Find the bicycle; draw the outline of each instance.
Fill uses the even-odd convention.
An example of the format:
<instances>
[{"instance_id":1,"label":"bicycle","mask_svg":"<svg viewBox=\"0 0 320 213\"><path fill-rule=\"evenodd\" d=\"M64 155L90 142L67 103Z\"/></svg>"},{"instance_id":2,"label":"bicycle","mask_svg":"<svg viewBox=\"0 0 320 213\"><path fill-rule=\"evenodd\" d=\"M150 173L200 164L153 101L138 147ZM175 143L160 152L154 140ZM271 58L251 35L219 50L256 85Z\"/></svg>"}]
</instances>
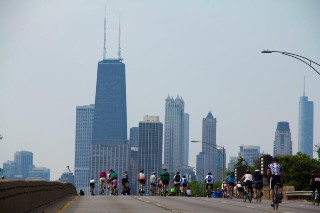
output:
<instances>
[{"instance_id":1,"label":"bicycle","mask_svg":"<svg viewBox=\"0 0 320 213\"><path fill-rule=\"evenodd\" d=\"M248 198L249 203L250 202L251 204L252 198L252 193L251 188L250 190L248 186L246 186L246 188L243 194L243 199L245 203Z\"/></svg>"},{"instance_id":2,"label":"bicycle","mask_svg":"<svg viewBox=\"0 0 320 213\"><path fill-rule=\"evenodd\" d=\"M139 186L139 192L138 192L140 196L143 196L144 192L144 185L140 183Z\"/></svg>"},{"instance_id":3,"label":"bicycle","mask_svg":"<svg viewBox=\"0 0 320 213\"><path fill-rule=\"evenodd\" d=\"M166 197L168 190L168 185L167 184L163 184L162 189L162 195Z\"/></svg>"},{"instance_id":4,"label":"bicycle","mask_svg":"<svg viewBox=\"0 0 320 213\"><path fill-rule=\"evenodd\" d=\"M262 191L262 186L260 183L257 188L256 201L261 203Z\"/></svg>"},{"instance_id":5,"label":"bicycle","mask_svg":"<svg viewBox=\"0 0 320 213\"><path fill-rule=\"evenodd\" d=\"M212 193L211 184L207 184L207 196L209 199L212 195Z\"/></svg>"},{"instance_id":6,"label":"bicycle","mask_svg":"<svg viewBox=\"0 0 320 213\"><path fill-rule=\"evenodd\" d=\"M231 186L229 186L230 194L229 193L229 198L232 199L234 198L234 188L231 184Z\"/></svg>"},{"instance_id":7,"label":"bicycle","mask_svg":"<svg viewBox=\"0 0 320 213\"><path fill-rule=\"evenodd\" d=\"M151 196L155 196L157 193L156 187L156 183L152 183L151 182L150 187Z\"/></svg>"},{"instance_id":8,"label":"bicycle","mask_svg":"<svg viewBox=\"0 0 320 213\"><path fill-rule=\"evenodd\" d=\"M278 210L279 203L281 203L282 195L281 197L281 192L279 191L280 187L280 183L278 182L275 183L274 192L274 199L273 208L274 210Z\"/></svg>"},{"instance_id":9,"label":"bicycle","mask_svg":"<svg viewBox=\"0 0 320 213\"><path fill-rule=\"evenodd\" d=\"M105 192L106 186L106 179L104 178L100 178L100 194L103 194Z\"/></svg>"},{"instance_id":10,"label":"bicycle","mask_svg":"<svg viewBox=\"0 0 320 213\"><path fill-rule=\"evenodd\" d=\"M316 202L319 207L320 199L320 195L318 190L317 188L313 194L313 206L314 204L315 206Z\"/></svg>"}]
</instances>

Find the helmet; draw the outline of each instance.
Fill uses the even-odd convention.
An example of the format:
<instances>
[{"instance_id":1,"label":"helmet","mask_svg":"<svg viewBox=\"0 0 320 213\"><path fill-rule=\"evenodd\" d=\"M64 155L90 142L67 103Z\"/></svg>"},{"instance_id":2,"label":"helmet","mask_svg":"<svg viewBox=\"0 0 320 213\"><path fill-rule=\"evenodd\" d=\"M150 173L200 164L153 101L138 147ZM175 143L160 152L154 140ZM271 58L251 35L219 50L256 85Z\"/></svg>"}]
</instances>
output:
<instances>
[{"instance_id":1,"label":"helmet","mask_svg":"<svg viewBox=\"0 0 320 213\"><path fill-rule=\"evenodd\" d=\"M232 171L231 174L234 174L234 171Z\"/></svg>"},{"instance_id":2,"label":"helmet","mask_svg":"<svg viewBox=\"0 0 320 213\"><path fill-rule=\"evenodd\" d=\"M255 172L260 172L260 170L258 169L256 169Z\"/></svg>"},{"instance_id":3,"label":"helmet","mask_svg":"<svg viewBox=\"0 0 320 213\"><path fill-rule=\"evenodd\" d=\"M152 174L156 174L156 172L152 172Z\"/></svg>"},{"instance_id":4,"label":"helmet","mask_svg":"<svg viewBox=\"0 0 320 213\"><path fill-rule=\"evenodd\" d=\"M209 171L208 175L212 175L211 171L210 173Z\"/></svg>"},{"instance_id":5,"label":"helmet","mask_svg":"<svg viewBox=\"0 0 320 213\"><path fill-rule=\"evenodd\" d=\"M168 169L164 168L163 170L166 171Z\"/></svg>"},{"instance_id":6,"label":"helmet","mask_svg":"<svg viewBox=\"0 0 320 213\"><path fill-rule=\"evenodd\" d=\"M178 172L175 173L178 174L179 174L179 170Z\"/></svg>"},{"instance_id":7,"label":"helmet","mask_svg":"<svg viewBox=\"0 0 320 213\"><path fill-rule=\"evenodd\" d=\"M110 168L110 172L113 172L112 168L111 170Z\"/></svg>"},{"instance_id":8,"label":"helmet","mask_svg":"<svg viewBox=\"0 0 320 213\"><path fill-rule=\"evenodd\" d=\"M141 168L140 172L144 172L143 168L142 170Z\"/></svg>"},{"instance_id":9,"label":"helmet","mask_svg":"<svg viewBox=\"0 0 320 213\"><path fill-rule=\"evenodd\" d=\"M126 171L124 171L124 173L129 173Z\"/></svg>"},{"instance_id":10,"label":"helmet","mask_svg":"<svg viewBox=\"0 0 320 213\"><path fill-rule=\"evenodd\" d=\"M274 156L273 161L278 162L279 162L279 160L276 156L275 158Z\"/></svg>"},{"instance_id":11,"label":"helmet","mask_svg":"<svg viewBox=\"0 0 320 213\"><path fill-rule=\"evenodd\" d=\"M250 170L248 170L247 169L246 174L251 174Z\"/></svg>"},{"instance_id":12,"label":"helmet","mask_svg":"<svg viewBox=\"0 0 320 213\"><path fill-rule=\"evenodd\" d=\"M241 184L241 181L238 181L238 184Z\"/></svg>"},{"instance_id":13,"label":"helmet","mask_svg":"<svg viewBox=\"0 0 320 213\"><path fill-rule=\"evenodd\" d=\"M184 175L181 176L184 178L186 178L186 176Z\"/></svg>"}]
</instances>

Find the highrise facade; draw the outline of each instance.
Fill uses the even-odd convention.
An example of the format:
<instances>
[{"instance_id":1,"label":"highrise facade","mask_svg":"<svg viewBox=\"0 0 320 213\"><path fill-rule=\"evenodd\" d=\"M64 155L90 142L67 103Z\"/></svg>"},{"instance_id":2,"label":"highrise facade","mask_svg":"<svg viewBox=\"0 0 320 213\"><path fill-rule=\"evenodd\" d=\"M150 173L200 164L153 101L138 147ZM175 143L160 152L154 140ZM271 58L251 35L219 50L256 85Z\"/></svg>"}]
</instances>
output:
<instances>
[{"instance_id":1,"label":"highrise facade","mask_svg":"<svg viewBox=\"0 0 320 213\"><path fill-rule=\"evenodd\" d=\"M196 180L201 182L205 180L204 179L207 173L205 172L208 171L209 171L209 156L203 152L200 152L196 157Z\"/></svg>"},{"instance_id":2,"label":"highrise facade","mask_svg":"<svg viewBox=\"0 0 320 213\"><path fill-rule=\"evenodd\" d=\"M306 154L313 158L313 113L314 109L313 102L308 100L308 96L305 96L305 91L303 95L303 96L300 97L299 108L299 123L298 144L298 151Z\"/></svg>"},{"instance_id":3,"label":"highrise facade","mask_svg":"<svg viewBox=\"0 0 320 213\"><path fill-rule=\"evenodd\" d=\"M134 127L130 128L130 146L133 147L139 147L139 127Z\"/></svg>"},{"instance_id":4,"label":"highrise facade","mask_svg":"<svg viewBox=\"0 0 320 213\"><path fill-rule=\"evenodd\" d=\"M202 125L202 152L206 155L207 155L209 160L208 163L208 170L204 171L205 173L212 172L216 177L217 171L218 173L217 168L218 168L216 160L216 155L220 153L217 153L216 136L216 126L217 120L213 116L211 112L209 112L206 117L207 118L203 118Z\"/></svg>"},{"instance_id":5,"label":"highrise facade","mask_svg":"<svg viewBox=\"0 0 320 213\"><path fill-rule=\"evenodd\" d=\"M221 148L217 148L215 156L216 156L215 163L216 161L216 168L214 172L214 176L216 181L222 181L225 177L226 160L226 150Z\"/></svg>"},{"instance_id":6,"label":"highrise facade","mask_svg":"<svg viewBox=\"0 0 320 213\"><path fill-rule=\"evenodd\" d=\"M183 147L184 139L184 103L183 99L178 96L175 100L173 97L168 96L166 100L165 113L165 130L164 153L164 165L169 171L173 172L178 171L178 169L183 163L183 155L181 147Z\"/></svg>"},{"instance_id":7,"label":"highrise facade","mask_svg":"<svg viewBox=\"0 0 320 213\"><path fill-rule=\"evenodd\" d=\"M292 155L292 147L291 134L289 124L288 122L278 122L277 127L275 134L275 138L274 145L273 154L274 156L285 155Z\"/></svg>"},{"instance_id":8,"label":"highrise facade","mask_svg":"<svg viewBox=\"0 0 320 213\"><path fill-rule=\"evenodd\" d=\"M92 103L91 105L79 106L76 107L76 124L75 147L75 164L74 168L75 168L74 182L78 192L81 188L85 193L85 194L89 194L88 181L91 177L90 176L91 156L92 136L92 129L94 114L94 106Z\"/></svg>"},{"instance_id":9,"label":"highrise facade","mask_svg":"<svg viewBox=\"0 0 320 213\"><path fill-rule=\"evenodd\" d=\"M156 172L158 176L162 168L162 158L163 124L159 120L159 116L144 116L143 121L139 121L139 150L138 154L139 164L139 170L143 169L147 178L154 172ZM146 184L145 187L146 192L149 192L150 184Z\"/></svg>"},{"instance_id":10,"label":"highrise facade","mask_svg":"<svg viewBox=\"0 0 320 213\"><path fill-rule=\"evenodd\" d=\"M98 64L95 103L95 107L92 134L92 149L91 172L91 176L98 180L100 172L112 169L120 175L124 172L128 170L130 148L127 139L127 120L126 97L126 88L125 65L122 61L120 47L120 28L119 31L119 44L118 59L106 59L106 46L104 45L103 59ZM106 19L105 17L104 36L104 44L106 43ZM100 190L98 186L96 190Z\"/></svg>"},{"instance_id":11,"label":"highrise facade","mask_svg":"<svg viewBox=\"0 0 320 213\"><path fill-rule=\"evenodd\" d=\"M29 177L27 179L37 180L41 180L50 181L50 169L43 167L33 167L35 168L31 168L33 169L29 171Z\"/></svg>"},{"instance_id":12,"label":"highrise facade","mask_svg":"<svg viewBox=\"0 0 320 213\"><path fill-rule=\"evenodd\" d=\"M18 178L25 179L29 176L29 172L33 167L33 153L28 151L16 151L14 157L14 161L16 165L16 176L18 176L20 177Z\"/></svg>"},{"instance_id":13,"label":"highrise facade","mask_svg":"<svg viewBox=\"0 0 320 213\"><path fill-rule=\"evenodd\" d=\"M258 159L259 161L260 155L260 146L245 145L241 145L243 146L240 146L240 151L238 157L242 157L248 164L249 166L253 166Z\"/></svg>"},{"instance_id":14,"label":"highrise facade","mask_svg":"<svg viewBox=\"0 0 320 213\"><path fill-rule=\"evenodd\" d=\"M189 165L189 115L188 113L184 113L184 115L183 122L184 120L183 127L183 135L184 133L183 140L183 144L181 148L182 150L182 164L185 165Z\"/></svg>"}]
</instances>

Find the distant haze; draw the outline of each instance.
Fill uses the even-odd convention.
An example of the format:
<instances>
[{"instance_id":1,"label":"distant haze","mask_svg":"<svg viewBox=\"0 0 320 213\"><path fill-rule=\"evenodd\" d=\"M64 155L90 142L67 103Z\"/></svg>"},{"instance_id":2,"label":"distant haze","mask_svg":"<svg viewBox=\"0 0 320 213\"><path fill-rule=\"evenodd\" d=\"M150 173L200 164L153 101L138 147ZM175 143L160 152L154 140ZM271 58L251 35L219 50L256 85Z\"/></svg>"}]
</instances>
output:
<instances>
[{"instance_id":1,"label":"distant haze","mask_svg":"<svg viewBox=\"0 0 320 213\"><path fill-rule=\"evenodd\" d=\"M0 134L4 137L0 142L0 168L6 160L13 160L15 151L25 150L33 152L34 165L51 168L51 180L57 180L68 165L74 172L75 130L76 106L93 104L95 99L96 76L98 61L102 59L104 6L107 3L107 57L117 57L119 16L121 12L121 47L126 69L128 130L143 120L144 115L156 115L164 124L165 102L167 96L182 96L185 103L185 112L190 113L190 140L201 140L202 130L202 120L210 110L217 121L217 144L225 146L227 154L227 163L230 156L236 156L239 150L239 145L260 145L262 152L272 154L276 128L279 121L288 121L292 135L293 153L297 152L298 132L299 96L303 95L303 78L306 77L306 95L314 104L314 143L320 143L320 76L305 64L293 58L279 54L261 54L263 49L278 50L299 54L320 63L319 51L320 47L320 1L315 0L225 1L202 0L178 1L167 0L157 1L142 0L134 1L129 0L109 1L102 0L90 1L11 0L0 2ZM191 143L190 147L189 164L194 167L196 156L201 150L201 143Z\"/></svg>"}]
</instances>

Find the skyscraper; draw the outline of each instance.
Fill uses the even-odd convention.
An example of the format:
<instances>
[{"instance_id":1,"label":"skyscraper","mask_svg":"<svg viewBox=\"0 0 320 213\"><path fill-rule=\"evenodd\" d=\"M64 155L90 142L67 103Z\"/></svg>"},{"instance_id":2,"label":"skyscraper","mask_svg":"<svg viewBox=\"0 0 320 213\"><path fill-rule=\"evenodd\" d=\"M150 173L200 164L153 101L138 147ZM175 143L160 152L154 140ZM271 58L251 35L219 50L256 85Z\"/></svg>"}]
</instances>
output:
<instances>
[{"instance_id":1,"label":"skyscraper","mask_svg":"<svg viewBox=\"0 0 320 213\"><path fill-rule=\"evenodd\" d=\"M85 194L89 194L88 181L91 177L90 176L91 156L92 136L92 129L94 114L94 106L92 103L91 105L79 106L76 107L76 125L75 148L75 169L74 182L78 192L80 189L84 190Z\"/></svg>"},{"instance_id":2,"label":"skyscraper","mask_svg":"<svg viewBox=\"0 0 320 213\"><path fill-rule=\"evenodd\" d=\"M22 179L26 179L29 175L29 171L33 168L33 153L28 151L17 151L14 156L14 161L16 165L16 175L18 176Z\"/></svg>"},{"instance_id":3,"label":"skyscraper","mask_svg":"<svg viewBox=\"0 0 320 213\"><path fill-rule=\"evenodd\" d=\"M131 128L130 129L130 146L133 147L138 147L139 145L139 127L133 127Z\"/></svg>"},{"instance_id":4,"label":"skyscraper","mask_svg":"<svg viewBox=\"0 0 320 213\"><path fill-rule=\"evenodd\" d=\"M122 61L120 47L120 27L119 30L119 44L118 59L106 59L106 19L105 17L104 36L103 60L98 63L95 106L92 134L92 155L91 170L92 176L97 180L100 172L111 169L115 170L119 175L128 169L128 158L130 150L127 141L127 121L126 98L125 64Z\"/></svg>"},{"instance_id":5,"label":"skyscraper","mask_svg":"<svg viewBox=\"0 0 320 213\"><path fill-rule=\"evenodd\" d=\"M144 116L143 121L139 121L139 150L138 154L139 164L139 170L142 169L148 178L154 171L159 175L162 168L162 154L163 128L163 124L159 120L159 116ZM146 184L144 189L148 192L150 188L150 184Z\"/></svg>"},{"instance_id":6,"label":"skyscraper","mask_svg":"<svg viewBox=\"0 0 320 213\"><path fill-rule=\"evenodd\" d=\"M165 131L164 154L164 163L166 168L170 171L178 171L178 167L183 166L183 156L181 147L183 147L184 139L184 132L183 134L184 126L183 128L184 122L184 101L178 95L176 99L171 98L168 96L166 100L165 123Z\"/></svg>"},{"instance_id":7,"label":"skyscraper","mask_svg":"<svg viewBox=\"0 0 320 213\"><path fill-rule=\"evenodd\" d=\"M260 146L245 145L241 145L240 147L240 151L238 157L242 157L248 164L249 166L253 166L258 159L259 161L260 155Z\"/></svg>"},{"instance_id":8,"label":"skyscraper","mask_svg":"<svg viewBox=\"0 0 320 213\"><path fill-rule=\"evenodd\" d=\"M274 156L283 155L292 155L292 147L291 134L288 122L278 122L276 131L275 136L274 147L273 154Z\"/></svg>"},{"instance_id":9,"label":"skyscraper","mask_svg":"<svg viewBox=\"0 0 320 213\"><path fill-rule=\"evenodd\" d=\"M216 122L217 124L216 117L215 119L210 111L204 119L203 117L202 126L202 152L206 155L208 155L209 162L208 163L208 171L204 171L205 173L212 172L215 177L217 173L216 156L217 152L216 139ZM221 163L220 166L221 168Z\"/></svg>"},{"instance_id":10,"label":"skyscraper","mask_svg":"<svg viewBox=\"0 0 320 213\"><path fill-rule=\"evenodd\" d=\"M209 173L205 171L209 171L209 156L203 152L200 152L196 157L196 180L201 182L205 180L204 179L207 173Z\"/></svg>"},{"instance_id":11,"label":"skyscraper","mask_svg":"<svg viewBox=\"0 0 320 213\"><path fill-rule=\"evenodd\" d=\"M312 101L308 101L308 97L306 96L305 95L305 89L303 93L303 96L300 97L299 108L299 123L298 144L298 151L306 154L313 158L313 103Z\"/></svg>"},{"instance_id":12,"label":"skyscraper","mask_svg":"<svg viewBox=\"0 0 320 213\"><path fill-rule=\"evenodd\" d=\"M184 128L183 131L184 136L183 137L183 144L181 150L182 148L182 164L185 165L189 165L189 115L188 113L184 113L184 116L183 121L184 119L183 128Z\"/></svg>"}]
</instances>

